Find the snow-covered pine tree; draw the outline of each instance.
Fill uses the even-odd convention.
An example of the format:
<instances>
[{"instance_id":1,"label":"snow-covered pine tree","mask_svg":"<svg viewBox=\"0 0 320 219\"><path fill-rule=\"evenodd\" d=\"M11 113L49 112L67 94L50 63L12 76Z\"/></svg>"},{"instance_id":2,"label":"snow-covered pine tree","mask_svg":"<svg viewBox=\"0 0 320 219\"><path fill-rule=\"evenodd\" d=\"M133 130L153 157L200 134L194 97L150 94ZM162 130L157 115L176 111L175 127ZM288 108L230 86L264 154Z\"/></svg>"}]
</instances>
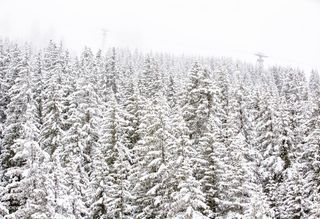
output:
<instances>
[{"instance_id":1,"label":"snow-covered pine tree","mask_svg":"<svg viewBox=\"0 0 320 219\"><path fill-rule=\"evenodd\" d=\"M212 135L207 139L209 140L204 154L207 161L207 167L203 181L207 204L210 208L206 212L209 217L212 218L223 214L219 208L219 204L222 200L220 195L219 188L221 182L223 185L223 180L219 176L223 171L224 159L227 147L230 143L230 139L229 136L230 134L228 122L229 105L228 98L229 93L228 76L225 70L217 69L214 73L213 89L212 102L212 111L210 117L209 116L210 131L209 135Z\"/></svg>"},{"instance_id":2,"label":"snow-covered pine tree","mask_svg":"<svg viewBox=\"0 0 320 219\"><path fill-rule=\"evenodd\" d=\"M64 121L65 115L63 114L64 110L64 99L65 89L62 82L63 70L65 62L62 55L62 49L58 47L51 41L44 55L44 82L45 86L43 92L44 101L43 108L43 117L44 122L40 131L40 145L43 150L49 154L49 162L47 162L47 169L48 167L47 178L45 188L47 191L47 205L46 207L49 217L70 217L70 209L71 207L67 190L67 179L61 158L62 152L64 149L63 138L65 133L64 129L65 125Z\"/></svg>"},{"instance_id":3,"label":"snow-covered pine tree","mask_svg":"<svg viewBox=\"0 0 320 219\"><path fill-rule=\"evenodd\" d=\"M70 193L69 193L72 206L71 212L77 218L87 218L89 214L89 209L92 199L92 191L89 185L90 178L90 174L92 174L93 168L93 153L94 147L96 147L98 143L98 134L96 129L97 121L100 115L98 107L99 99L95 93L92 84L87 82L84 77L75 81L75 90L69 95L70 99L70 107L68 111L68 118L67 123L69 123L70 127L67 131L67 133L63 139L64 150L62 152L61 158L63 162L63 166L66 170L66 175L68 176L67 183Z\"/></svg>"},{"instance_id":4,"label":"snow-covered pine tree","mask_svg":"<svg viewBox=\"0 0 320 219\"><path fill-rule=\"evenodd\" d=\"M7 206L9 213L13 213L19 209L25 202L25 197L21 194L22 188L20 186L20 182L23 178L22 174L25 163L25 159L14 159L16 153L22 148L15 142L21 137L24 123L26 119L24 114L27 108L27 104L32 97L30 95L30 89L29 78L31 71L28 54L20 54L16 59L16 66L12 66L13 74L17 75L14 81L10 87L7 94L10 101L5 112L6 116L5 127L3 131L4 136L1 142L2 145L0 158L1 164L1 183L5 188L5 193L0 200Z\"/></svg>"},{"instance_id":5,"label":"snow-covered pine tree","mask_svg":"<svg viewBox=\"0 0 320 219\"><path fill-rule=\"evenodd\" d=\"M306 117L307 113L305 109L307 95L305 78L299 70L289 69L285 73L285 80L283 84L281 95L280 109L278 110L280 117L278 136L278 142L280 149L280 156L284 163L282 173L282 179L279 180L281 184L278 199L282 206L280 208L280 217L287 218L293 217L298 218L303 217L305 211L304 206L304 201L301 197L302 192L301 189L301 183L302 175L300 161L301 163L301 154L303 150L304 139L306 134ZM289 188L292 188L290 193L285 190Z\"/></svg>"},{"instance_id":6,"label":"snow-covered pine tree","mask_svg":"<svg viewBox=\"0 0 320 219\"><path fill-rule=\"evenodd\" d=\"M170 75L168 84L167 86L166 95L169 106L174 109L176 107L177 103L177 96L176 98L177 94L176 85L174 79L172 75Z\"/></svg>"},{"instance_id":7,"label":"snow-covered pine tree","mask_svg":"<svg viewBox=\"0 0 320 219\"><path fill-rule=\"evenodd\" d=\"M320 184L318 179L320 168L319 164L320 134L320 101L319 97L320 93L320 79L319 75L317 71L312 71L310 76L309 83L309 114L307 126L308 128L306 142L304 146L304 151L302 154L303 176L303 197L305 204L306 213L308 214L310 218L318 218L320 215L319 209L320 197L319 192Z\"/></svg>"},{"instance_id":8,"label":"snow-covered pine tree","mask_svg":"<svg viewBox=\"0 0 320 219\"><path fill-rule=\"evenodd\" d=\"M26 164L22 167L22 177L20 181L15 183L15 189L19 188L20 197L24 197L25 201L17 210L6 216L6 218L50 218L47 214L46 203L47 194L44 185L46 178L46 163L49 158L48 154L44 152L38 143L39 137L38 121L35 116L37 111L35 102L37 101L31 97L33 96L30 81L24 86L28 87L25 91L28 96L24 122L23 123L20 137L15 142L14 149L15 155L11 160L16 161L22 160Z\"/></svg>"},{"instance_id":9,"label":"snow-covered pine tree","mask_svg":"<svg viewBox=\"0 0 320 219\"><path fill-rule=\"evenodd\" d=\"M180 110L177 111L172 121L172 134L173 138L169 148L170 154L169 165L171 168L171 181L170 185L172 191L170 195L167 217L169 218L184 219L203 218L202 219L208 218L203 212L211 211L211 207L206 204L206 194L202 192L201 183L193 175L193 158L197 156L197 151L192 146L192 142L189 138L189 131L185 121Z\"/></svg>"},{"instance_id":10,"label":"snow-covered pine tree","mask_svg":"<svg viewBox=\"0 0 320 219\"><path fill-rule=\"evenodd\" d=\"M138 80L140 95L146 98L153 98L158 91L161 90L161 82L160 73L157 64L154 59L153 59L149 57L145 60L144 64L143 69L139 75Z\"/></svg>"},{"instance_id":11,"label":"snow-covered pine tree","mask_svg":"<svg viewBox=\"0 0 320 219\"><path fill-rule=\"evenodd\" d=\"M211 82L209 78L209 74L208 70L203 68L197 61L192 67L190 73L189 78L184 95L183 112L183 116L190 132L189 137L192 142L194 148L198 153L194 160L195 161L194 165L195 165L194 171L195 176L198 180L202 179L205 170L201 168L205 162L203 155L205 150L202 145L201 141L206 140L205 135L210 132L209 119L211 111L212 103L212 97Z\"/></svg>"},{"instance_id":12,"label":"snow-covered pine tree","mask_svg":"<svg viewBox=\"0 0 320 219\"><path fill-rule=\"evenodd\" d=\"M3 130L6 117L5 110L9 100L7 90L8 92L9 86L8 81L10 81L9 78L9 68L10 62L9 55L8 51L4 48L4 45L0 44L0 141L3 137Z\"/></svg>"},{"instance_id":13,"label":"snow-covered pine tree","mask_svg":"<svg viewBox=\"0 0 320 219\"><path fill-rule=\"evenodd\" d=\"M101 128L102 132L100 143L104 151L103 150L105 162L107 166L107 172L104 173L104 183L105 183L101 189L104 191L103 197L100 197L104 206L105 214L103 217L108 218L126 218L130 217L131 209L129 205L131 197L127 175L130 168L130 153L125 141L122 128L124 123L121 119L122 114L116 100L116 96L111 87L109 87L109 99L105 104L105 108L103 113L102 124L103 124Z\"/></svg>"},{"instance_id":14,"label":"snow-covered pine tree","mask_svg":"<svg viewBox=\"0 0 320 219\"><path fill-rule=\"evenodd\" d=\"M138 218L165 218L166 214L169 186L165 183L168 183L167 179L168 175L168 150L167 148L170 128L168 122L168 116L169 108L161 85L160 74L153 60L147 59L143 71L140 75L139 83L140 93L140 104L138 101L138 111L139 129L138 127L139 140L133 148L132 152L134 160L132 174L132 178L134 182L134 194L136 201L136 213Z\"/></svg>"},{"instance_id":15,"label":"snow-covered pine tree","mask_svg":"<svg viewBox=\"0 0 320 219\"><path fill-rule=\"evenodd\" d=\"M116 54L116 50L114 47L111 49L111 53L110 57L107 57L104 68L103 72L104 76L103 74L105 85L103 86L110 87L112 90L116 95L117 99L118 99L117 92L118 94L118 88L119 70L117 65Z\"/></svg>"},{"instance_id":16,"label":"snow-covered pine tree","mask_svg":"<svg viewBox=\"0 0 320 219\"><path fill-rule=\"evenodd\" d=\"M230 145L226 148L220 148L221 152L225 152L226 155L220 168L223 168L220 170L219 168L218 176L220 180L219 185L219 211L221 217L234 218L241 218L244 214L246 201L244 197L248 196L248 191L246 191L244 186L246 178L246 174L245 163L246 165L245 154L246 144L245 139L242 133L239 133L237 136L233 137L233 140Z\"/></svg>"},{"instance_id":17,"label":"snow-covered pine tree","mask_svg":"<svg viewBox=\"0 0 320 219\"><path fill-rule=\"evenodd\" d=\"M263 191L267 198L270 205L270 211L274 213L279 212L278 208L277 195L276 193L279 181L281 178L284 163L280 156L280 152L279 148L277 144L277 139L275 134L276 130L275 108L274 106L275 104L270 91L263 89L259 89L256 93L256 106L254 110L255 117L253 119L255 134L255 139L253 147L258 153L256 159L256 163L259 164L259 169L258 174L259 174Z\"/></svg>"}]
</instances>

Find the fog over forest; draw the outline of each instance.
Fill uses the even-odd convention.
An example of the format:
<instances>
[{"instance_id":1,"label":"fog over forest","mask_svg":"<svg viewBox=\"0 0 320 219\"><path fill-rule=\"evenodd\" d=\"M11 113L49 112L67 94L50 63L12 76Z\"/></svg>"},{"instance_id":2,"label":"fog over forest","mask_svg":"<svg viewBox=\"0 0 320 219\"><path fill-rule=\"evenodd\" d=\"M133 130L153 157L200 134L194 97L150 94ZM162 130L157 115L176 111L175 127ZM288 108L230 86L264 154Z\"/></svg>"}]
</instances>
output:
<instances>
[{"instance_id":1,"label":"fog over forest","mask_svg":"<svg viewBox=\"0 0 320 219\"><path fill-rule=\"evenodd\" d=\"M1 0L0 5L0 219L210 219L289 219L320 218L320 78L318 70L320 66L320 31L318 27L320 2L313 0L287 0L255 1L247 0L205 1L148 1L144 0L132 1L79 1Z\"/></svg>"}]
</instances>

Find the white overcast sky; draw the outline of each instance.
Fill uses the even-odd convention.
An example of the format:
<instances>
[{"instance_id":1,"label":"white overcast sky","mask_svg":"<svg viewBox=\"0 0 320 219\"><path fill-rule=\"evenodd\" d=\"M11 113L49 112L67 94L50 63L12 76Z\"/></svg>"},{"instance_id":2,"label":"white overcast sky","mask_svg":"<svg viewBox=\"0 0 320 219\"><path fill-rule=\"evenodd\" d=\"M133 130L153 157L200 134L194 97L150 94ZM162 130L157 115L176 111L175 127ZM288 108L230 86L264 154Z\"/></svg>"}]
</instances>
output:
<instances>
[{"instance_id":1,"label":"white overcast sky","mask_svg":"<svg viewBox=\"0 0 320 219\"><path fill-rule=\"evenodd\" d=\"M229 56L255 62L254 53L260 51L270 56L265 63L297 66L309 71L313 68L320 70L320 0L50 0L0 0L0 36L23 41L30 41L37 46L42 46L47 43L49 39L62 40L66 46L74 51L80 51L85 45L96 49L102 45L102 28L108 29L106 46L117 46L135 48L145 51L156 51L183 54L211 56Z\"/></svg>"}]
</instances>

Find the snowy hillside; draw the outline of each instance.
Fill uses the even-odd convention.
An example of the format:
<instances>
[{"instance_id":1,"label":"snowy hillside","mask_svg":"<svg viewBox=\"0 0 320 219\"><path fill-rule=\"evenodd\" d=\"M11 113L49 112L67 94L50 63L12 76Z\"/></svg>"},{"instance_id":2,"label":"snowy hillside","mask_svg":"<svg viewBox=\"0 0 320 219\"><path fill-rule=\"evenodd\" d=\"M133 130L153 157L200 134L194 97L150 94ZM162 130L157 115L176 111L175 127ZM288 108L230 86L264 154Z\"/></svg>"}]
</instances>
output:
<instances>
[{"instance_id":1,"label":"snowy hillside","mask_svg":"<svg viewBox=\"0 0 320 219\"><path fill-rule=\"evenodd\" d=\"M148 54L113 48L105 52L94 52L86 47L78 58L71 56L63 46L50 41L45 49L39 52L27 45L16 45L7 41L0 41L0 218L56 219L60 218L125 219L163 219L236 218L261 219L272 218L291 219L320 217L320 80L317 71L312 72L308 82L302 70L286 67L263 68L254 63L250 64L226 58L198 58L160 54Z\"/></svg>"}]
</instances>

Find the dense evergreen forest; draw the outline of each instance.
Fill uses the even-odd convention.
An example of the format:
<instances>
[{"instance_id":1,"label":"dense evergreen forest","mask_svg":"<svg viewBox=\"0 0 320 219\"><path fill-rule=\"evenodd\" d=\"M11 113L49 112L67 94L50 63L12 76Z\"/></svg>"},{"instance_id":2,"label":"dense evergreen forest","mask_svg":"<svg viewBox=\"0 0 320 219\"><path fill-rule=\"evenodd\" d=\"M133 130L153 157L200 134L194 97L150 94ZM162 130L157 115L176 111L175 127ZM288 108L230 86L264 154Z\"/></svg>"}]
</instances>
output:
<instances>
[{"instance_id":1,"label":"dense evergreen forest","mask_svg":"<svg viewBox=\"0 0 320 219\"><path fill-rule=\"evenodd\" d=\"M29 45L17 45L3 39L0 43L0 218L13 219L86 219L164 219L237 218L260 219L272 218L283 219L320 218L320 80L318 72L312 70L308 81L304 72L297 68L275 66L267 69L260 66L226 58L212 58L177 56L112 48L104 52L94 52L89 48L85 48L79 57L73 57L63 45L50 41L45 49L37 51Z\"/></svg>"}]
</instances>

